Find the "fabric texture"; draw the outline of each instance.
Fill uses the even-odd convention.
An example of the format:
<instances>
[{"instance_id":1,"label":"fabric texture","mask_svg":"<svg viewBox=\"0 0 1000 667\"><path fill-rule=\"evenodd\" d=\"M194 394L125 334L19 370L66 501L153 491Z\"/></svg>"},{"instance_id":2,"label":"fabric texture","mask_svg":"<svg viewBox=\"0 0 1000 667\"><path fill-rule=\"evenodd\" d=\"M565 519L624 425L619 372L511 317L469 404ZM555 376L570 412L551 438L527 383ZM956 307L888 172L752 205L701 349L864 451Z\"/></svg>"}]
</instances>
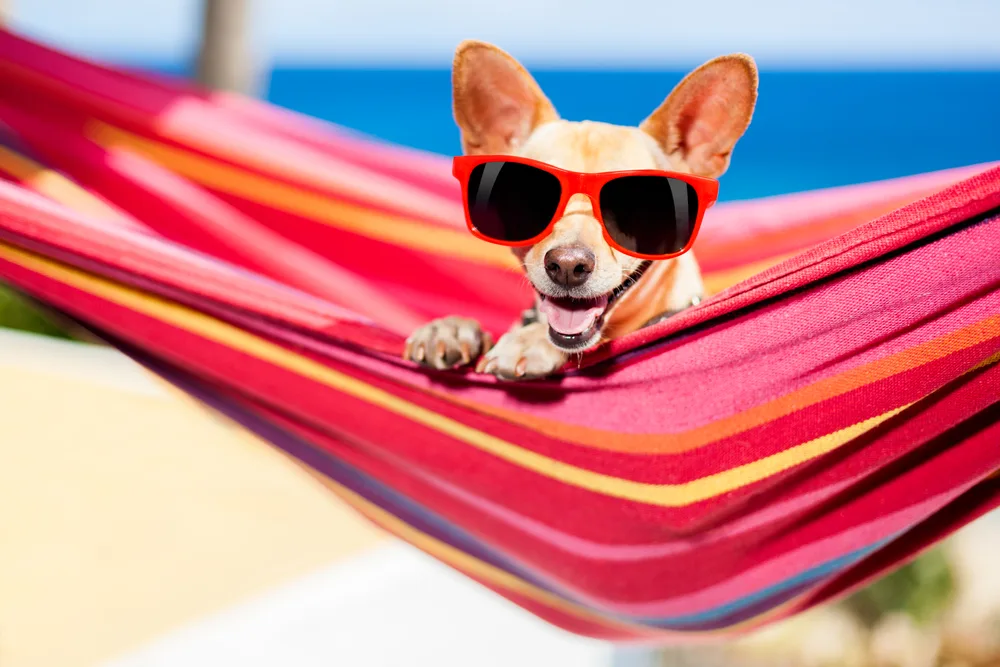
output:
<instances>
[{"instance_id":1,"label":"fabric texture","mask_svg":"<svg viewBox=\"0 0 1000 667\"><path fill-rule=\"evenodd\" d=\"M682 313L616 341L552 380L507 385L470 372L428 372L399 359L405 334L429 318L453 313L477 318L494 333L505 330L531 300L510 252L467 235L447 159L372 141L270 106L87 63L5 32L0 35L0 117L5 129L0 165L0 278L79 321L142 363L287 452L367 518L545 619L576 633L623 640L661 641L746 631L844 594L1000 503L1000 182L1000 166L982 165L883 182L715 206L694 249L713 297Z\"/></svg>"}]
</instances>

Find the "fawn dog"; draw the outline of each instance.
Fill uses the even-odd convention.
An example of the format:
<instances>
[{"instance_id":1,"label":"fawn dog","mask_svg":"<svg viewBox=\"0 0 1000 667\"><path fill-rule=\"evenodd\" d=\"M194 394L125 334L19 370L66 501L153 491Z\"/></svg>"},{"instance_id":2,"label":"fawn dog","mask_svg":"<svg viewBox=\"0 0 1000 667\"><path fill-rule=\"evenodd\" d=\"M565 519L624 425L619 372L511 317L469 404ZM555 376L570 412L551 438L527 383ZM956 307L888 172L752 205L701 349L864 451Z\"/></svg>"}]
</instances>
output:
<instances>
[{"instance_id":1,"label":"fawn dog","mask_svg":"<svg viewBox=\"0 0 1000 667\"><path fill-rule=\"evenodd\" d=\"M477 363L476 370L507 380L547 377L559 370L571 357L698 303L704 291L699 267L690 249L705 209L715 202L717 179L727 169L733 147L749 126L757 96L757 69L752 57L738 53L710 60L687 75L656 110L637 127L562 120L533 77L511 55L488 43L466 40L456 50L452 74L454 111L465 155L455 158L455 175L462 181L468 225L478 237L512 247L536 293L535 304L494 344L477 322L458 316L438 319L417 330L407 340L404 358L439 370Z\"/></svg>"}]
</instances>

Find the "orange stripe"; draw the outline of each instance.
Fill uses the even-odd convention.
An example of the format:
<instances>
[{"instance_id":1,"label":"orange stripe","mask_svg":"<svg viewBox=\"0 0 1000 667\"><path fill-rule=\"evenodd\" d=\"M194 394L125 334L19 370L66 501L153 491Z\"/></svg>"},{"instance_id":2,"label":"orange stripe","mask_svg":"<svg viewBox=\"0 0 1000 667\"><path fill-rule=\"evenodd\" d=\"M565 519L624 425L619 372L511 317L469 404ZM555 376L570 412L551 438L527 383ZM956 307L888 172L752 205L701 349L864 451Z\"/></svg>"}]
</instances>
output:
<instances>
[{"instance_id":1,"label":"orange stripe","mask_svg":"<svg viewBox=\"0 0 1000 667\"><path fill-rule=\"evenodd\" d=\"M718 293L789 259L795 257L800 253L796 252L774 257L724 270L704 273L703 279L706 295L710 296ZM697 251L696 256L701 254Z\"/></svg>"},{"instance_id":2,"label":"orange stripe","mask_svg":"<svg viewBox=\"0 0 1000 667\"><path fill-rule=\"evenodd\" d=\"M602 450L629 453L676 454L696 449L719 440L747 431L821 402L927 364L978 344L1000 337L1000 314L924 343L814 383L765 403L694 429L676 434L630 434L569 424L501 407L483 404L432 389L428 393L470 409L530 428L551 438Z\"/></svg>"},{"instance_id":3,"label":"orange stripe","mask_svg":"<svg viewBox=\"0 0 1000 667\"><path fill-rule=\"evenodd\" d=\"M315 222L386 243L390 243L428 254L456 258L509 270L520 270L520 264L508 249L476 238L463 229L434 225L406 216L386 213L361 205L352 204L329 194L310 191L205 156L140 137L101 122L90 122L86 129L87 137L107 150L126 148L204 187L229 194Z\"/></svg>"},{"instance_id":4,"label":"orange stripe","mask_svg":"<svg viewBox=\"0 0 1000 667\"><path fill-rule=\"evenodd\" d=\"M429 254L460 258L472 262L510 270L519 270L520 266L507 249L484 243L461 231L428 224L414 218L383 213L341 201L331 195L311 192L272 180L215 159L135 135L105 123L91 122L84 131L90 139L108 149L120 146L133 150L178 174L211 189L215 189L327 225L338 227L357 234ZM705 285L709 294L716 293L798 254L794 252L771 257L764 256L757 252L754 261L718 271L705 271ZM805 248L837 229L854 226L895 208L889 204L808 226L800 247ZM727 257L746 251L746 243L715 245L700 245L696 251L698 258ZM772 234L785 241L799 230L783 230ZM754 246L766 249L769 245L766 233ZM908 198L896 204L909 203L913 198Z\"/></svg>"},{"instance_id":5,"label":"orange stripe","mask_svg":"<svg viewBox=\"0 0 1000 667\"><path fill-rule=\"evenodd\" d=\"M24 156L0 145L0 168L20 181L22 185L77 211L100 218L112 218L117 219L121 217L117 211L100 199L59 173L45 167Z\"/></svg>"},{"instance_id":6,"label":"orange stripe","mask_svg":"<svg viewBox=\"0 0 1000 667\"><path fill-rule=\"evenodd\" d=\"M511 270L520 270L520 265L507 249L479 241L463 230L444 228L409 217L384 213L342 201L330 194L315 193L250 172L240 167L136 135L102 122L89 122L84 133L104 148L126 147L199 184L321 223L384 242L391 243L429 254L460 258L464 260ZM706 272L705 282L709 293L715 293L797 254L796 252L770 257L757 252L754 261L713 272ZM882 213L881 207L851 214L809 226L801 247L808 247L829 227L855 226ZM737 255L746 251L746 242L719 246L701 245L695 252L699 258ZM783 230L772 234L785 241L799 230ZM754 246L761 248L770 247L766 233Z\"/></svg>"}]
</instances>

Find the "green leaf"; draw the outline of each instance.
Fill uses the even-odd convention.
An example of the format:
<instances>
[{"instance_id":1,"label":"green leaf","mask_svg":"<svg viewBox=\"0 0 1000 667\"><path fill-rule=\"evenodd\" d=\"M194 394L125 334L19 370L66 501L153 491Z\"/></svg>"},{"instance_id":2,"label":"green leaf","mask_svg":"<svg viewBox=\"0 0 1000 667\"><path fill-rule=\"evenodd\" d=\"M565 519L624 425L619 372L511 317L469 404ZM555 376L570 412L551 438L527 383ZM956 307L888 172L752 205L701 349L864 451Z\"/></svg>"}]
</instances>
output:
<instances>
[{"instance_id":1,"label":"green leaf","mask_svg":"<svg viewBox=\"0 0 1000 667\"><path fill-rule=\"evenodd\" d=\"M38 309L32 306L29 300L0 283L0 327L6 327L61 338L69 338L68 334L50 320Z\"/></svg>"}]
</instances>

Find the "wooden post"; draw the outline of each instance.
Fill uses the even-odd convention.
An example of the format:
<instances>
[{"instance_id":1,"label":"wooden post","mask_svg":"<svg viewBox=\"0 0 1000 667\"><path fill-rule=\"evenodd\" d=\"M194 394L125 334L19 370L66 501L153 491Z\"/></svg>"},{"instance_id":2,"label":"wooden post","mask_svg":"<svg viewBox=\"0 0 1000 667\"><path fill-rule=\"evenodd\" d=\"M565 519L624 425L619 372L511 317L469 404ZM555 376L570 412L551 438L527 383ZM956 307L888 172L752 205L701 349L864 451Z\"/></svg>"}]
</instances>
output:
<instances>
[{"instance_id":1,"label":"wooden post","mask_svg":"<svg viewBox=\"0 0 1000 667\"><path fill-rule=\"evenodd\" d=\"M202 85L212 89L252 94L255 86L254 69L249 42L250 0L203 0L203 20L197 66L197 78Z\"/></svg>"}]
</instances>

